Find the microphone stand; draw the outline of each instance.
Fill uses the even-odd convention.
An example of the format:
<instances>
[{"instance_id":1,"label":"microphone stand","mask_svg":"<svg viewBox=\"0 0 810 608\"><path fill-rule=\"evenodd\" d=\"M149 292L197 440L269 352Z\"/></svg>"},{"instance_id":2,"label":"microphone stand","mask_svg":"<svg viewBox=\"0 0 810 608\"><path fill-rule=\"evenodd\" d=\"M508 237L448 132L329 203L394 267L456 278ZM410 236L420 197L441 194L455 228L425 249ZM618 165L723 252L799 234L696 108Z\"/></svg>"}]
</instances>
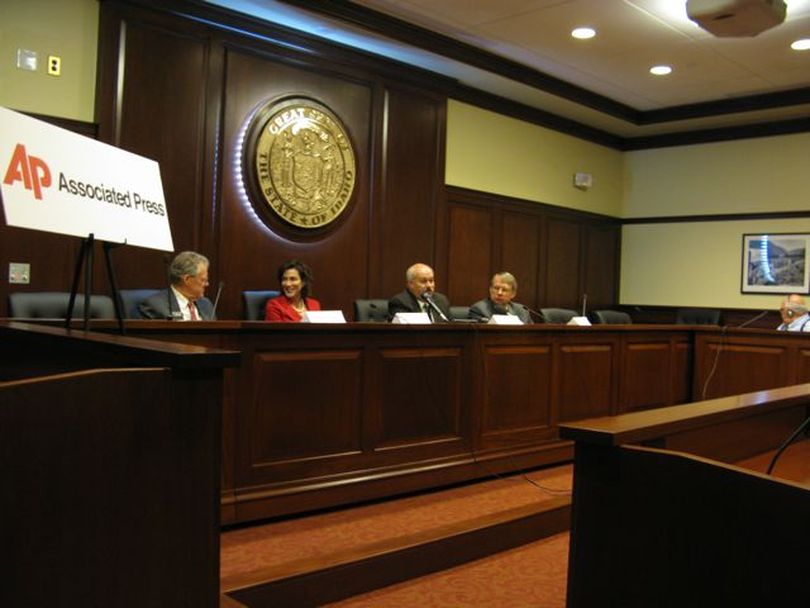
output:
<instances>
[{"instance_id":1,"label":"microphone stand","mask_svg":"<svg viewBox=\"0 0 810 608\"><path fill-rule=\"evenodd\" d=\"M431 308L442 320L446 322L450 322L450 321L438 306L433 299L432 295L428 292L423 292L421 295L421 299L425 301Z\"/></svg>"},{"instance_id":2,"label":"microphone stand","mask_svg":"<svg viewBox=\"0 0 810 608\"><path fill-rule=\"evenodd\" d=\"M218 288L213 305L212 316L212 320L216 320L216 313L221 294L224 286L224 281L220 281L218 287Z\"/></svg>"}]
</instances>

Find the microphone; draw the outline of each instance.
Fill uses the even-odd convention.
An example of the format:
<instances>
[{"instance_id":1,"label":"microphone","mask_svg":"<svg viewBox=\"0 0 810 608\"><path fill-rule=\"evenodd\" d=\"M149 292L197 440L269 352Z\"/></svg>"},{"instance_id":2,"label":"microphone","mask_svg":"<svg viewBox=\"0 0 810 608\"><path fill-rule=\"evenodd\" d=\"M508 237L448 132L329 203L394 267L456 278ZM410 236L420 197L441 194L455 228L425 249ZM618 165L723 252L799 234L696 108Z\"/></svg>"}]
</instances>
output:
<instances>
[{"instance_id":1,"label":"microphone","mask_svg":"<svg viewBox=\"0 0 810 608\"><path fill-rule=\"evenodd\" d=\"M215 299L213 305L212 316L212 320L216 320L216 313L221 294L224 286L224 281L220 281L218 287Z\"/></svg>"},{"instance_id":2,"label":"microphone","mask_svg":"<svg viewBox=\"0 0 810 608\"><path fill-rule=\"evenodd\" d=\"M508 310L503 306L499 304L494 304L493 306L494 314L499 314L503 315L508 314Z\"/></svg>"},{"instance_id":3,"label":"microphone","mask_svg":"<svg viewBox=\"0 0 810 608\"><path fill-rule=\"evenodd\" d=\"M545 320L544 316L540 312L533 309L525 305L521 305L523 309L527 311L530 315L534 315L535 317L541 321L545 321Z\"/></svg>"},{"instance_id":4,"label":"microphone","mask_svg":"<svg viewBox=\"0 0 810 608\"><path fill-rule=\"evenodd\" d=\"M450 321L438 306L435 302L432 296L432 292L425 291L420 296L422 300L424 300L439 317L446 322L450 322Z\"/></svg>"},{"instance_id":5,"label":"microphone","mask_svg":"<svg viewBox=\"0 0 810 608\"><path fill-rule=\"evenodd\" d=\"M582 307L582 312L581 317L586 317L587 294L583 294Z\"/></svg>"},{"instance_id":6,"label":"microphone","mask_svg":"<svg viewBox=\"0 0 810 608\"><path fill-rule=\"evenodd\" d=\"M742 328L760 319L766 315L770 311L764 310L752 318L739 325L738 328Z\"/></svg>"}]
</instances>

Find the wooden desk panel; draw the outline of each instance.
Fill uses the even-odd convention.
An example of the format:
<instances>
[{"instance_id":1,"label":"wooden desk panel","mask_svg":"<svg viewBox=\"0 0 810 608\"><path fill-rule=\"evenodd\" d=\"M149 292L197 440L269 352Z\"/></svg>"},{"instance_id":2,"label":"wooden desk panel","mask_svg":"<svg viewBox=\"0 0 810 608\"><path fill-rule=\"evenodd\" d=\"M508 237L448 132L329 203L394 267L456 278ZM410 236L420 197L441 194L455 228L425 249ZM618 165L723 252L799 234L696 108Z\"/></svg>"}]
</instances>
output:
<instances>
[{"instance_id":1,"label":"wooden desk panel","mask_svg":"<svg viewBox=\"0 0 810 608\"><path fill-rule=\"evenodd\" d=\"M506 471L570 460L571 444L558 438L558 422L682 402L685 387L690 387L692 330L677 326L567 328L562 326L502 327L461 324L417 328L383 324L295 325L229 321L199 324L146 321L127 323L130 334L243 351L241 367L226 372L223 435L223 521L229 523L325 507L456 482Z\"/></svg>"},{"instance_id":2,"label":"wooden desk panel","mask_svg":"<svg viewBox=\"0 0 810 608\"><path fill-rule=\"evenodd\" d=\"M693 400L706 399L763 390L805 382L810 378L805 358L801 353L807 350L810 345L810 337L802 334L750 329L719 331L715 330L699 330L695 335L695 371L693 381Z\"/></svg>"},{"instance_id":3,"label":"wooden desk panel","mask_svg":"<svg viewBox=\"0 0 810 608\"><path fill-rule=\"evenodd\" d=\"M707 378L710 397L810 381L810 337L763 330L660 325L572 327L549 325L514 327L462 324L413 327L382 324L319 325L231 321L205 323L127 322L130 335L242 351L242 365L225 373L222 449L222 517L225 524L339 505L468 480L489 474L571 460L571 442L559 440L558 426L561 422L667 406L699 399Z\"/></svg>"}]
</instances>

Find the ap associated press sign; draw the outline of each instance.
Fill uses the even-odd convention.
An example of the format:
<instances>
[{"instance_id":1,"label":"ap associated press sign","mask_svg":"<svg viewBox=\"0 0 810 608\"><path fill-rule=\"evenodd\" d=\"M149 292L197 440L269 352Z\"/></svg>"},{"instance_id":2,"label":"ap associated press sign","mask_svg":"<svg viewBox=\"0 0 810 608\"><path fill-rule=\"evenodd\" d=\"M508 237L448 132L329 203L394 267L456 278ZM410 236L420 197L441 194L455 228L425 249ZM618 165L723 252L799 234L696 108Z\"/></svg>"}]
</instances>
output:
<instances>
[{"instance_id":1,"label":"ap associated press sign","mask_svg":"<svg viewBox=\"0 0 810 608\"><path fill-rule=\"evenodd\" d=\"M0 106L0 189L7 225L82 237L94 234L94 239L167 251L174 250L158 164L154 161L51 125Z\"/></svg>"}]
</instances>

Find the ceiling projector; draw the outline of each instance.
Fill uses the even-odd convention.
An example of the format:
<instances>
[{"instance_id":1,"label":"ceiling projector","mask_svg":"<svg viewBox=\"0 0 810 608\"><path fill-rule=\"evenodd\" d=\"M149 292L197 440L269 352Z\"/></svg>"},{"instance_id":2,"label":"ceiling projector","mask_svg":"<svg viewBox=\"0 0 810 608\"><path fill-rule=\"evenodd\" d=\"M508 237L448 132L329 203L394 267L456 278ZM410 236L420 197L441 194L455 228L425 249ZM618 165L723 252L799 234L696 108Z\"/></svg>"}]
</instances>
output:
<instances>
[{"instance_id":1,"label":"ceiling projector","mask_svg":"<svg viewBox=\"0 0 810 608\"><path fill-rule=\"evenodd\" d=\"M780 24L786 19L786 3L782 0L687 0L686 7L688 18L713 35L720 37L751 37Z\"/></svg>"}]
</instances>

